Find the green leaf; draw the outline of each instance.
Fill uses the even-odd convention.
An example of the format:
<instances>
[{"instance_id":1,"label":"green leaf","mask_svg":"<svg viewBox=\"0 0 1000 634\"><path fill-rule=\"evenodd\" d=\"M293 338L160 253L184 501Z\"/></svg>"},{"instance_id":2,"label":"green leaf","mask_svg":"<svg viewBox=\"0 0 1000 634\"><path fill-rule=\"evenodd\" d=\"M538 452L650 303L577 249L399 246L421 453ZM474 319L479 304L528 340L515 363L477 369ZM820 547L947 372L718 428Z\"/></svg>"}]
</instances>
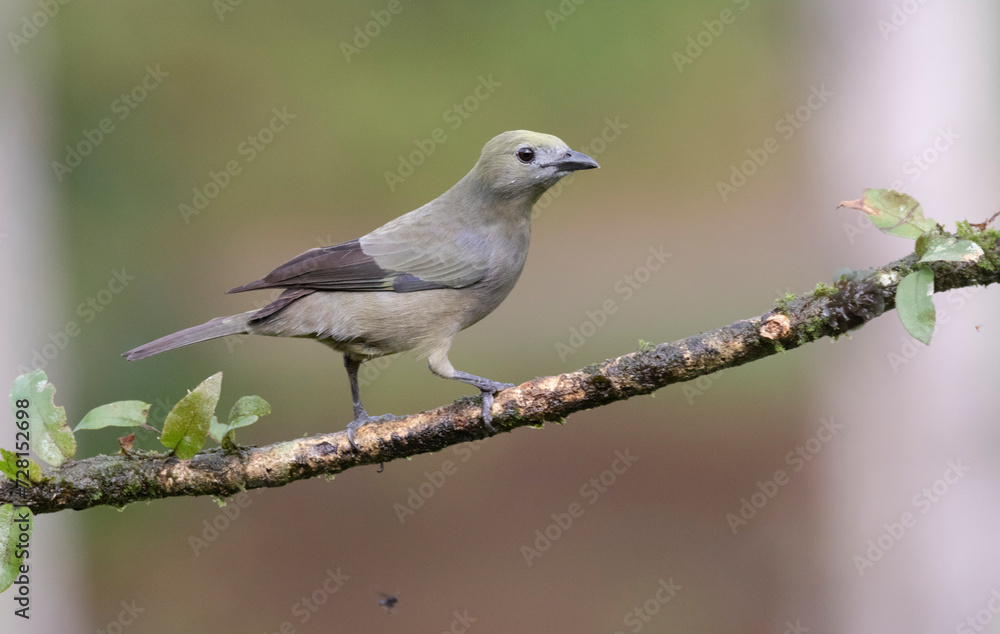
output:
<instances>
[{"instance_id":1,"label":"green leaf","mask_svg":"<svg viewBox=\"0 0 1000 634\"><path fill-rule=\"evenodd\" d=\"M25 483L24 479L20 477L26 469L28 480L33 483L41 482L45 479L42 473L42 469L38 463L27 457L20 457L14 452L0 448L0 472L7 476L11 481ZM19 475L18 471L22 471Z\"/></svg>"},{"instance_id":2,"label":"green leaf","mask_svg":"<svg viewBox=\"0 0 1000 634\"><path fill-rule=\"evenodd\" d=\"M29 479L34 483L38 483L42 482L46 479L39 464L30 458L28 459L29 467L28 465Z\"/></svg>"},{"instance_id":3,"label":"green leaf","mask_svg":"<svg viewBox=\"0 0 1000 634\"><path fill-rule=\"evenodd\" d=\"M0 462L0 470L10 481L17 481L17 472L16 462L17 458L16 453L0 448L0 458L3 458Z\"/></svg>"},{"instance_id":4,"label":"green leaf","mask_svg":"<svg viewBox=\"0 0 1000 634\"><path fill-rule=\"evenodd\" d=\"M271 413L271 409L269 403L259 396L253 395L251 396L244 396L237 400L230 412L229 416L228 427L234 429L250 425L257 421L259 417L267 415Z\"/></svg>"},{"instance_id":5,"label":"green leaf","mask_svg":"<svg viewBox=\"0 0 1000 634\"><path fill-rule=\"evenodd\" d=\"M166 417L161 437L161 443L174 451L177 458L188 460L199 452L204 444L219 397L221 389L222 371L205 380L176 404Z\"/></svg>"},{"instance_id":6,"label":"green leaf","mask_svg":"<svg viewBox=\"0 0 1000 634\"><path fill-rule=\"evenodd\" d=\"M145 425L151 405L140 401L133 400L131 401L122 401L106 404L93 409L79 422L74 431L82 429L97 429L111 426L118 427L132 427Z\"/></svg>"},{"instance_id":7,"label":"green leaf","mask_svg":"<svg viewBox=\"0 0 1000 634\"><path fill-rule=\"evenodd\" d=\"M935 261L977 261L984 253L983 249L973 241L937 233L923 235L917 239L916 251L921 263Z\"/></svg>"},{"instance_id":8,"label":"green leaf","mask_svg":"<svg viewBox=\"0 0 1000 634\"><path fill-rule=\"evenodd\" d=\"M216 416L213 416L210 423L209 434L220 446L223 443L223 439L229 429L228 426L219 422Z\"/></svg>"},{"instance_id":9,"label":"green leaf","mask_svg":"<svg viewBox=\"0 0 1000 634\"><path fill-rule=\"evenodd\" d=\"M228 447L234 443L234 429L251 425L262 416L270 414L271 410L269 403L261 397L255 395L240 397L230 411L228 424L220 424L217 419L213 418L210 428L210 435L221 445Z\"/></svg>"},{"instance_id":10,"label":"green leaf","mask_svg":"<svg viewBox=\"0 0 1000 634\"><path fill-rule=\"evenodd\" d=\"M905 276L899 283L896 298L896 307L905 328L912 336L926 345L929 345L935 324L935 310L932 300L934 289L933 273L929 267L925 265Z\"/></svg>"},{"instance_id":11,"label":"green leaf","mask_svg":"<svg viewBox=\"0 0 1000 634\"><path fill-rule=\"evenodd\" d=\"M893 190L881 189L866 189L862 199L841 202L840 206L856 209L867 213L875 226L886 234L911 239L917 239L922 235L935 230L937 225L933 219L924 217L922 207L917 201L907 194Z\"/></svg>"},{"instance_id":12,"label":"green leaf","mask_svg":"<svg viewBox=\"0 0 1000 634\"><path fill-rule=\"evenodd\" d=\"M20 567L29 542L32 528L32 512L26 507L20 507L16 508L11 504L0 505L0 592L4 591L16 580L20 573Z\"/></svg>"},{"instance_id":13,"label":"green leaf","mask_svg":"<svg viewBox=\"0 0 1000 634\"><path fill-rule=\"evenodd\" d=\"M11 392L11 405L15 415L19 408L28 411L29 433L33 449L37 455L51 465L58 466L75 454L76 441L72 431L66 424L66 416L64 408L54 404L55 387L49 382L43 370L36 371L18 376L15 380ZM27 406L19 407L19 403L23 405L26 401Z\"/></svg>"}]
</instances>

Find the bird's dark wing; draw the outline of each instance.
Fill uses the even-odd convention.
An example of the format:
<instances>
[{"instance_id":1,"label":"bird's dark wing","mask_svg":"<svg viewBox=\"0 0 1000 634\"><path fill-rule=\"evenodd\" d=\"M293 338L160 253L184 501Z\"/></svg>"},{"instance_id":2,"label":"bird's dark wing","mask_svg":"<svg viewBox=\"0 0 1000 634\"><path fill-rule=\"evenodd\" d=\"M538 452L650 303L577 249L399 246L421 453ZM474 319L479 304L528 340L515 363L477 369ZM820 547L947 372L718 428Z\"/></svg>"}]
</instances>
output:
<instances>
[{"instance_id":1,"label":"bird's dark wing","mask_svg":"<svg viewBox=\"0 0 1000 634\"><path fill-rule=\"evenodd\" d=\"M396 273L380 267L371 256L363 252L358 239L328 247L310 249L280 266L261 279L230 290L230 293L269 288L357 291L378 291L391 290Z\"/></svg>"},{"instance_id":2,"label":"bird's dark wing","mask_svg":"<svg viewBox=\"0 0 1000 634\"><path fill-rule=\"evenodd\" d=\"M311 294L316 291L312 289L306 289L298 288L296 289L288 289L281 293L276 299L254 313L249 319L249 323L254 324L280 312L295 301L303 297Z\"/></svg>"},{"instance_id":3,"label":"bird's dark wing","mask_svg":"<svg viewBox=\"0 0 1000 634\"><path fill-rule=\"evenodd\" d=\"M463 288L483 279L487 269L487 255L484 251L484 240L471 232L455 231L450 239L421 218L409 218L406 224L390 223L363 238L328 247L314 248L290 260L260 280L232 289L230 293L269 288L306 289L328 291L383 291L406 292L444 288Z\"/></svg>"}]
</instances>

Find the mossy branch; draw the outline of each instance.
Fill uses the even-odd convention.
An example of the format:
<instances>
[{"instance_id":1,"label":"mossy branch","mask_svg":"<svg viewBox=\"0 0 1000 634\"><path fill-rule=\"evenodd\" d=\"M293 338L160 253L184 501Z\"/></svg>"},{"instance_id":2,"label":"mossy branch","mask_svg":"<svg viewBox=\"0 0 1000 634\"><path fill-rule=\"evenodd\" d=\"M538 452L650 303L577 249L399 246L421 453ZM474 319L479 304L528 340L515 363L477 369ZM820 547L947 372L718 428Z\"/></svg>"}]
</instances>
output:
<instances>
[{"instance_id":1,"label":"mossy branch","mask_svg":"<svg viewBox=\"0 0 1000 634\"><path fill-rule=\"evenodd\" d=\"M36 514L106 505L123 507L131 503L175 496L227 497L248 489L283 486L295 481L435 451L487 435L477 399L465 398L437 409L363 426L356 435L360 451L353 452L343 431L257 447L205 450L188 461L139 450L69 462L44 472L45 481L24 488L10 481L0 482L0 502L27 506ZM894 307L897 282L917 266L915 254L833 287L821 284L813 292L785 298L765 314L671 343L656 345L568 373L538 378L498 394L493 409L494 425L500 432L564 419L573 413L644 394L798 347L820 338L840 335ZM933 262L935 292L1000 282L1000 254L995 230L978 230L964 222L960 227L961 237L974 239L986 253L978 262Z\"/></svg>"}]
</instances>

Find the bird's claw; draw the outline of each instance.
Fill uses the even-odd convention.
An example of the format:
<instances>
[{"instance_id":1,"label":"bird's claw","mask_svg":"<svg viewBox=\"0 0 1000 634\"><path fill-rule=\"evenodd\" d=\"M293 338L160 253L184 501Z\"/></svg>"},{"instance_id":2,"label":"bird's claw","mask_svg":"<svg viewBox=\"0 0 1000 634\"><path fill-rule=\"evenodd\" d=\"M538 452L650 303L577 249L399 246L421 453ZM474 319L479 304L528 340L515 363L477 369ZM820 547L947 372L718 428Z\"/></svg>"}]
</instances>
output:
<instances>
[{"instance_id":1,"label":"bird's claw","mask_svg":"<svg viewBox=\"0 0 1000 634\"><path fill-rule=\"evenodd\" d=\"M481 396L482 404L482 418L485 426L491 434L496 433L495 429L492 425L492 418L491 409L494 402L494 392L487 391L483 391Z\"/></svg>"},{"instance_id":2,"label":"bird's claw","mask_svg":"<svg viewBox=\"0 0 1000 634\"><path fill-rule=\"evenodd\" d=\"M358 416L347 425L346 432L348 440L353 450L357 452L359 449L355 441L355 434L358 429L369 422L378 422L397 418L391 414L386 414L375 417L370 416L365 413L362 415Z\"/></svg>"},{"instance_id":3,"label":"bird's claw","mask_svg":"<svg viewBox=\"0 0 1000 634\"><path fill-rule=\"evenodd\" d=\"M515 387L515 384L493 382L490 386L491 389L486 389L482 390L482 418L486 427L491 434L497 433L492 424L493 417L491 411L495 398L496 393L503 390Z\"/></svg>"},{"instance_id":4,"label":"bird's claw","mask_svg":"<svg viewBox=\"0 0 1000 634\"><path fill-rule=\"evenodd\" d=\"M347 438L353 451L358 452L358 447L355 441L355 431L372 419L368 416L356 418L347 425L346 432Z\"/></svg>"}]
</instances>

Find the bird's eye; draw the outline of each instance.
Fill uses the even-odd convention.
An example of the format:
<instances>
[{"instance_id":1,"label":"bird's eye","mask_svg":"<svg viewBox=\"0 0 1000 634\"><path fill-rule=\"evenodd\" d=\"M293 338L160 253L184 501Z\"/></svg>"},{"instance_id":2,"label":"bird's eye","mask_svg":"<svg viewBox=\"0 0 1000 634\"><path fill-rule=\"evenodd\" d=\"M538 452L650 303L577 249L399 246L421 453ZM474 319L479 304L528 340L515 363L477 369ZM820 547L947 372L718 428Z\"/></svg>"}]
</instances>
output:
<instances>
[{"instance_id":1,"label":"bird's eye","mask_svg":"<svg viewBox=\"0 0 1000 634\"><path fill-rule=\"evenodd\" d=\"M530 163L534 160L535 156L535 152L533 148L529 146L522 146L517 149L516 153L517 159L523 163Z\"/></svg>"}]
</instances>

